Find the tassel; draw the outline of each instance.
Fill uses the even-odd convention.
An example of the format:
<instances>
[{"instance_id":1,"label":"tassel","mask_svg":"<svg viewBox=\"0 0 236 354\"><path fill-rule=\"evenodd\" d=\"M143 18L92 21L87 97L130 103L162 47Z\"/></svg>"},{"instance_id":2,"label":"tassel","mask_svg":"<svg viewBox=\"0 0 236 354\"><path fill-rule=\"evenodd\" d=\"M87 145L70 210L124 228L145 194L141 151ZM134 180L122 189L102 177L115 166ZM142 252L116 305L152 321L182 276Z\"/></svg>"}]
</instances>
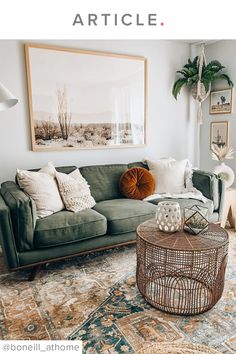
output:
<instances>
[{"instance_id":1,"label":"tassel","mask_svg":"<svg viewBox=\"0 0 236 354\"><path fill-rule=\"evenodd\" d=\"M199 101L198 104L197 119L198 124L203 124L203 120L202 107L202 102Z\"/></svg>"}]
</instances>

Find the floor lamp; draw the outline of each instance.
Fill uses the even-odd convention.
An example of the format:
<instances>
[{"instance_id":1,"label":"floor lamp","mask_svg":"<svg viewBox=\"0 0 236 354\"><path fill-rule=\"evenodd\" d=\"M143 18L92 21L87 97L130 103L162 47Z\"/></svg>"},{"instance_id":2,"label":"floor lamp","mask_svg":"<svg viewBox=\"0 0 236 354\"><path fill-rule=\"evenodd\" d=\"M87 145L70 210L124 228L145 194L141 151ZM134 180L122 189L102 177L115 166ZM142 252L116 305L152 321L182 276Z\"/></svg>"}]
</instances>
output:
<instances>
[{"instance_id":1,"label":"floor lamp","mask_svg":"<svg viewBox=\"0 0 236 354\"><path fill-rule=\"evenodd\" d=\"M5 86L0 83L0 111L3 111L17 104L18 100Z\"/></svg>"}]
</instances>

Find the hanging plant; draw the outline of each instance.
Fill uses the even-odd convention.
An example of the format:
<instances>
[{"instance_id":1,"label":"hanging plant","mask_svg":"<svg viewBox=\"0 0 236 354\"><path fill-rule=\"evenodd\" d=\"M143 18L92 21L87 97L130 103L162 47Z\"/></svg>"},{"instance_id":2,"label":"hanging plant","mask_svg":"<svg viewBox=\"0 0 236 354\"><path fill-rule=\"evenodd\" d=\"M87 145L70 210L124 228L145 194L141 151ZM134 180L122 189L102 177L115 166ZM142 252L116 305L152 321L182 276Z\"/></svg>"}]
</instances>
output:
<instances>
[{"instance_id":1,"label":"hanging plant","mask_svg":"<svg viewBox=\"0 0 236 354\"><path fill-rule=\"evenodd\" d=\"M206 59L204 51L204 45L202 45L201 55L195 57L192 62L189 58L187 65L186 63L182 69L176 72L183 76L176 80L173 86L172 92L173 96L177 99L177 97L180 92L182 87L186 86L191 89L192 97L197 101L198 105L197 120L200 125L203 121L202 108L202 103L208 96L210 92L212 83L218 80L226 80L229 86L233 86L233 83L227 74L226 74L221 71L225 68L218 60L213 60L208 64L206 63Z\"/></svg>"},{"instance_id":2,"label":"hanging plant","mask_svg":"<svg viewBox=\"0 0 236 354\"><path fill-rule=\"evenodd\" d=\"M183 86L187 86L192 92L194 98L196 99L196 94L197 86L199 82L199 75L200 61L201 57L197 56L192 60L188 59L187 65L186 63L182 69L176 72L182 75L176 80L173 86L172 93L176 100ZM220 62L216 60L212 60L207 66L203 59L202 66L202 70L200 80L200 84L201 96L209 94L211 87L212 83L219 80L226 80L229 86L233 86L233 82L231 80L228 75L222 72L225 68Z\"/></svg>"}]
</instances>

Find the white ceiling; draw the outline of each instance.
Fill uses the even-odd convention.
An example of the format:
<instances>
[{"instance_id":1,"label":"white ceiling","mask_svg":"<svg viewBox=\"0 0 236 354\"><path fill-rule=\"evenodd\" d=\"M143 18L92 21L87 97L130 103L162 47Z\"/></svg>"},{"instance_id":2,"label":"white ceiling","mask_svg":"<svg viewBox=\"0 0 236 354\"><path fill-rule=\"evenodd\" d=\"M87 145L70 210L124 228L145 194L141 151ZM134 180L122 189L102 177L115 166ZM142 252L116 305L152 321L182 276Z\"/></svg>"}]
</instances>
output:
<instances>
[{"instance_id":1,"label":"white ceiling","mask_svg":"<svg viewBox=\"0 0 236 354\"><path fill-rule=\"evenodd\" d=\"M190 40L192 39L188 39L186 40L182 40L185 42L192 45L200 45L202 44L209 45L213 43L220 41L215 39L214 40L206 39L198 39Z\"/></svg>"}]
</instances>

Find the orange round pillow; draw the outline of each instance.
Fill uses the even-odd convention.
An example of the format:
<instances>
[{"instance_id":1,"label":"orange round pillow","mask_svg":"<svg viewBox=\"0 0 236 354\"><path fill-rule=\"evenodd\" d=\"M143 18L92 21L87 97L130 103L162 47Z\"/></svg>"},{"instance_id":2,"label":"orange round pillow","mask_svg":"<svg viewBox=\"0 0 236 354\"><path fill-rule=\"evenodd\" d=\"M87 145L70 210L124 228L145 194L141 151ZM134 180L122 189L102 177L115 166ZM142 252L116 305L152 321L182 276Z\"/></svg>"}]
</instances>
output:
<instances>
[{"instance_id":1,"label":"orange round pillow","mask_svg":"<svg viewBox=\"0 0 236 354\"><path fill-rule=\"evenodd\" d=\"M140 167L133 167L122 174L119 184L121 193L126 197L132 199L137 199L141 200L150 195L153 194L155 185L154 179L152 175L147 169Z\"/></svg>"}]
</instances>

